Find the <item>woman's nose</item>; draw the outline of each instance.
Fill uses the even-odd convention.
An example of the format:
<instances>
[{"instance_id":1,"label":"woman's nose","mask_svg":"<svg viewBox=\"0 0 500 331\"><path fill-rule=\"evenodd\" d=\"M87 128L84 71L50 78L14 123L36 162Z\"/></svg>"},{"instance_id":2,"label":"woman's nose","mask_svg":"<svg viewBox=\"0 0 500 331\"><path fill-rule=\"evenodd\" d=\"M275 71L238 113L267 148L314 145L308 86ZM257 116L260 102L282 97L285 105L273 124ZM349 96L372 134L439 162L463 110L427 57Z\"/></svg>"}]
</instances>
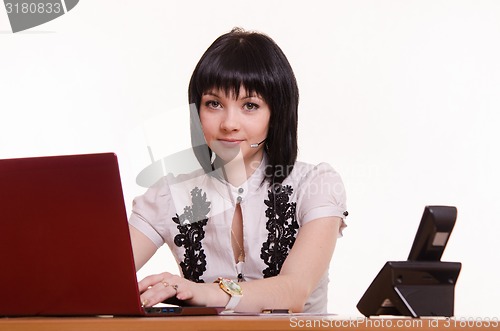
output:
<instances>
[{"instance_id":1,"label":"woman's nose","mask_svg":"<svg viewBox=\"0 0 500 331\"><path fill-rule=\"evenodd\" d=\"M227 131L235 131L239 130L240 126L240 122L237 111L234 109L230 109L226 108L226 112L225 110L224 115L222 118L220 126L222 130Z\"/></svg>"}]
</instances>

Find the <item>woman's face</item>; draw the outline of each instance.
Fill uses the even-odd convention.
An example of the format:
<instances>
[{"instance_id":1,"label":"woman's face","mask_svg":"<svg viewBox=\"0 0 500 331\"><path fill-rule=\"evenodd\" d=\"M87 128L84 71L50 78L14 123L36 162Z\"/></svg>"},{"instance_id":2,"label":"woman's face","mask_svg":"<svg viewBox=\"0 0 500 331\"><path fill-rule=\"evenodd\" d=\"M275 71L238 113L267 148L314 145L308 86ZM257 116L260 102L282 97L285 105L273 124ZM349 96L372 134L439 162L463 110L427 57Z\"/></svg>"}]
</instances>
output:
<instances>
[{"instance_id":1,"label":"woman's face","mask_svg":"<svg viewBox=\"0 0 500 331\"><path fill-rule=\"evenodd\" d=\"M202 95L200 106L200 118L205 138L208 145L215 154L225 162L229 162L239 155L242 156L246 166L250 165L255 161L260 162L263 154L264 142L256 147L251 147L252 144L258 144L266 139L269 127L270 113L270 108L263 98L256 94L250 94L242 87L238 96L231 94L227 95L223 90L212 90L208 91Z\"/></svg>"}]
</instances>

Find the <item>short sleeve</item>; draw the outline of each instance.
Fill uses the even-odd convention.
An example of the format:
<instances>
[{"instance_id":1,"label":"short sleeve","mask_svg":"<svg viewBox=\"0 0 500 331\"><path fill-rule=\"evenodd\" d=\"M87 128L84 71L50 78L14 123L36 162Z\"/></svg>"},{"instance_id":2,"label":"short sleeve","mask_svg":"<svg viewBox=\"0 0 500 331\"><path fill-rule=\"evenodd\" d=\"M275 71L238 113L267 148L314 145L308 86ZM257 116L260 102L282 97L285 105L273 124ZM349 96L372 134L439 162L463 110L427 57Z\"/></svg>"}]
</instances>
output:
<instances>
[{"instance_id":1,"label":"short sleeve","mask_svg":"<svg viewBox=\"0 0 500 331\"><path fill-rule=\"evenodd\" d=\"M149 238L158 248L163 245L166 231L166 220L168 216L168 210L171 205L171 196L168 184L166 178L162 178L154 185L147 190L143 195L136 197L133 201L132 212L128 223L133 226Z\"/></svg>"},{"instance_id":2,"label":"short sleeve","mask_svg":"<svg viewBox=\"0 0 500 331\"><path fill-rule=\"evenodd\" d=\"M342 231L346 226L344 220L347 214L345 187L340 176L329 164L322 163L318 165L310 167L307 171L303 171L298 187L297 206L297 214L300 225L303 225L315 219L334 216L342 219L339 235L342 236Z\"/></svg>"}]
</instances>

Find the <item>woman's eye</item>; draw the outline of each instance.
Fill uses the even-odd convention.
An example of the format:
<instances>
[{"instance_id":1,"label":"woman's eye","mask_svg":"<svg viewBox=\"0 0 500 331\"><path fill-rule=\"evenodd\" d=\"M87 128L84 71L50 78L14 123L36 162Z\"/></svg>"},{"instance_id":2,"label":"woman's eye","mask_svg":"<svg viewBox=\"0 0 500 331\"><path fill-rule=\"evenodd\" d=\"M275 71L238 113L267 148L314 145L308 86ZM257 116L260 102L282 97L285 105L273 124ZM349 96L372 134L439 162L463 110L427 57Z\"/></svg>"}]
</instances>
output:
<instances>
[{"instance_id":1,"label":"woman's eye","mask_svg":"<svg viewBox=\"0 0 500 331\"><path fill-rule=\"evenodd\" d=\"M210 107L208 108L216 109L221 107L221 105L218 101L212 100L205 102L205 106Z\"/></svg>"},{"instance_id":2,"label":"woman's eye","mask_svg":"<svg viewBox=\"0 0 500 331\"><path fill-rule=\"evenodd\" d=\"M258 105L254 103L246 103L244 106L245 109L250 111L255 110L259 108L259 105Z\"/></svg>"}]
</instances>

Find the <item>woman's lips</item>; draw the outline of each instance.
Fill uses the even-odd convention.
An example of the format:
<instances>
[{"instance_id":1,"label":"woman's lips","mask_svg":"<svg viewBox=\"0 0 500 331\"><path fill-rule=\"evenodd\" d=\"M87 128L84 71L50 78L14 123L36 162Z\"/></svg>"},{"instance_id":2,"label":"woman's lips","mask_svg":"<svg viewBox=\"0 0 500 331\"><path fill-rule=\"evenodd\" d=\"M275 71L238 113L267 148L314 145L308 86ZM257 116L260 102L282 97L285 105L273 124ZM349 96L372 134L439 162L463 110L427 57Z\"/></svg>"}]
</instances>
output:
<instances>
[{"instance_id":1,"label":"woman's lips","mask_svg":"<svg viewBox=\"0 0 500 331\"><path fill-rule=\"evenodd\" d=\"M239 145L243 140L229 139L218 139L218 142L223 146L230 147L234 147Z\"/></svg>"}]
</instances>

